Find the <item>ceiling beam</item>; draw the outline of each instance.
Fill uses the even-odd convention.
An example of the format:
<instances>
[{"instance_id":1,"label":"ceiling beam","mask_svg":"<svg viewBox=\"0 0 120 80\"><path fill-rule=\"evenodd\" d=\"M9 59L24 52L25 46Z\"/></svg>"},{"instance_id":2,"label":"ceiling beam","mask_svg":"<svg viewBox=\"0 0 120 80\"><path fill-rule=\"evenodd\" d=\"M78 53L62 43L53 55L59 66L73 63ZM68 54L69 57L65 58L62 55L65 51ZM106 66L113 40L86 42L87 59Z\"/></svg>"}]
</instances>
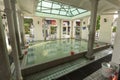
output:
<instances>
[{"instance_id":1,"label":"ceiling beam","mask_svg":"<svg viewBox=\"0 0 120 80\"><path fill-rule=\"evenodd\" d=\"M106 2L112 5L117 9L120 9L120 1L116 0L106 0Z\"/></svg>"}]
</instances>

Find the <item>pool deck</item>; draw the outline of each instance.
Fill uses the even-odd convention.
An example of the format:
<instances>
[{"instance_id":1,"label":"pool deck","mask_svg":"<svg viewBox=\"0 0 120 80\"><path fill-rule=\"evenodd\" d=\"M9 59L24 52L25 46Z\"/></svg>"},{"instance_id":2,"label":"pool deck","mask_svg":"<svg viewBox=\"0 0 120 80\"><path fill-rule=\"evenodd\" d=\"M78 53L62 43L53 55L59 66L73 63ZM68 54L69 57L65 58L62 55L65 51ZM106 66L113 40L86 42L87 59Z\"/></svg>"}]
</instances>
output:
<instances>
[{"instance_id":1,"label":"pool deck","mask_svg":"<svg viewBox=\"0 0 120 80\"><path fill-rule=\"evenodd\" d=\"M82 57L78 59L64 64L56 66L56 67L45 70L31 75L24 77L25 80L54 80L61 77L62 76L63 76L80 68L97 60L108 55L112 53L112 49L108 48L110 49L103 50L98 52L93 55L95 55L95 59L93 60L89 60L83 57Z\"/></svg>"}]
</instances>

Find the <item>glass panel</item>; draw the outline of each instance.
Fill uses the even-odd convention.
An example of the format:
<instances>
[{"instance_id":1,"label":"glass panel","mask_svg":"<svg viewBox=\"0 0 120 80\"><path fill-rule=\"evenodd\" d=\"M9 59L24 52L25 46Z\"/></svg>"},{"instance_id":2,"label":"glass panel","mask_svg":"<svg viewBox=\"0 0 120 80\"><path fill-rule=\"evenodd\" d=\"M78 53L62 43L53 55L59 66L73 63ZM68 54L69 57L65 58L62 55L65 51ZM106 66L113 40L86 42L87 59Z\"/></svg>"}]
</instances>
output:
<instances>
[{"instance_id":1,"label":"glass panel","mask_svg":"<svg viewBox=\"0 0 120 80\"><path fill-rule=\"evenodd\" d=\"M52 13L57 14L59 14L59 10L52 10Z\"/></svg>"},{"instance_id":2,"label":"glass panel","mask_svg":"<svg viewBox=\"0 0 120 80\"><path fill-rule=\"evenodd\" d=\"M67 13L67 16L73 16L70 11Z\"/></svg>"},{"instance_id":3,"label":"glass panel","mask_svg":"<svg viewBox=\"0 0 120 80\"><path fill-rule=\"evenodd\" d=\"M64 6L64 8L70 8L68 6Z\"/></svg>"},{"instance_id":4,"label":"glass panel","mask_svg":"<svg viewBox=\"0 0 120 80\"><path fill-rule=\"evenodd\" d=\"M74 15L75 15L79 14L77 10L76 10L71 13Z\"/></svg>"},{"instance_id":5,"label":"glass panel","mask_svg":"<svg viewBox=\"0 0 120 80\"><path fill-rule=\"evenodd\" d=\"M40 10L40 7L37 7L37 10Z\"/></svg>"},{"instance_id":6,"label":"glass panel","mask_svg":"<svg viewBox=\"0 0 120 80\"><path fill-rule=\"evenodd\" d=\"M66 10L62 8L61 10L64 11Z\"/></svg>"},{"instance_id":7,"label":"glass panel","mask_svg":"<svg viewBox=\"0 0 120 80\"><path fill-rule=\"evenodd\" d=\"M73 11L77 9L76 8L70 8L72 12Z\"/></svg>"},{"instance_id":8,"label":"glass panel","mask_svg":"<svg viewBox=\"0 0 120 80\"><path fill-rule=\"evenodd\" d=\"M41 2L39 2L38 5L39 7L41 4Z\"/></svg>"},{"instance_id":9,"label":"glass panel","mask_svg":"<svg viewBox=\"0 0 120 80\"><path fill-rule=\"evenodd\" d=\"M42 10L48 10L50 8L46 8L42 7Z\"/></svg>"},{"instance_id":10,"label":"glass panel","mask_svg":"<svg viewBox=\"0 0 120 80\"><path fill-rule=\"evenodd\" d=\"M61 6L57 4L53 4L53 7L51 8L61 8Z\"/></svg>"},{"instance_id":11,"label":"glass panel","mask_svg":"<svg viewBox=\"0 0 120 80\"><path fill-rule=\"evenodd\" d=\"M86 10L78 8L73 7L69 5L66 5L61 3L55 2L51 0L39 0L38 5L36 9L36 11L48 12L47 13L49 12L50 13L62 15L69 16L73 17L74 16L86 11ZM51 12L51 10L52 10L52 11Z\"/></svg>"},{"instance_id":12,"label":"glass panel","mask_svg":"<svg viewBox=\"0 0 120 80\"><path fill-rule=\"evenodd\" d=\"M53 3L47 2L42 1L42 6L51 8L52 4Z\"/></svg>"},{"instance_id":13,"label":"glass panel","mask_svg":"<svg viewBox=\"0 0 120 80\"><path fill-rule=\"evenodd\" d=\"M42 10L42 12L50 13L50 10Z\"/></svg>"},{"instance_id":14,"label":"glass panel","mask_svg":"<svg viewBox=\"0 0 120 80\"><path fill-rule=\"evenodd\" d=\"M79 9L77 10L81 13L86 11L87 10Z\"/></svg>"},{"instance_id":15,"label":"glass panel","mask_svg":"<svg viewBox=\"0 0 120 80\"><path fill-rule=\"evenodd\" d=\"M66 15L66 12L64 11L60 11L61 16L62 15Z\"/></svg>"}]
</instances>

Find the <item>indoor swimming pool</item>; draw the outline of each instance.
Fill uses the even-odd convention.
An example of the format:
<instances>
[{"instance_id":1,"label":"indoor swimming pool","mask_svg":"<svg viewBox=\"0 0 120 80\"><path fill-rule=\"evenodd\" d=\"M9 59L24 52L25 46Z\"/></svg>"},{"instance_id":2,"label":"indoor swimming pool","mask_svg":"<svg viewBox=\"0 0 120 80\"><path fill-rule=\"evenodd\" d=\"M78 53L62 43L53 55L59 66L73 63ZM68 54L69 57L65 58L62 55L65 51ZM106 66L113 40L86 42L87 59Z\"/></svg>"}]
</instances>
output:
<instances>
[{"instance_id":1,"label":"indoor swimming pool","mask_svg":"<svg viewBox=\"0 0 120 80\"><path fill-rule=\"evenodd\" d=\"M69 56L70 56L83 52L87 50L87 41L83 40L71 39L61 39L61 40L45 41L41 41L30 43L30 45L28 49L28 55L27 53L23 62L23 68L34 66L36 65L45 63L53 61L59 59ZM95 43L94 46L94 48L99 47L103 45L105 45L105 43L97 42L99 43Z\"/></svg>"}]
</instances>

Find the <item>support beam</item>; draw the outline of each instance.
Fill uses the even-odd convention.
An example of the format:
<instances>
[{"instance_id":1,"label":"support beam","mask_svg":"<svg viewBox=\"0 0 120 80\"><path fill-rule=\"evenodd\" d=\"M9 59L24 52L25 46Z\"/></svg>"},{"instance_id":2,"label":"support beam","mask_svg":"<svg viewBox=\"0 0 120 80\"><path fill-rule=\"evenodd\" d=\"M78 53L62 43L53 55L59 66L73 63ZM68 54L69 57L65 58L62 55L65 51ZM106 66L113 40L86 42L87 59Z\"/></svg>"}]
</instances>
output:
<instances>
[{"instance_id":1,"label":"support beam","mask_svg":"<svg viewBox=\"0 0 120 80\"><path fill-rule=\"evenodd\" d=\"M16 39L18 51L19 57L21 60L23 58L23 54L22 53L20 41L19 31L18 28L19 30L18 25L17 19L16 15L17 17L16 12L16 5L15 7L16 0L11 0L11 5L13 12L13 17L14 15L13 19L15 31Z\"/></svg>"},{"instance_id":2,"label":"support beam","mask_svg":"<svg viewBox=\"0 0 120 80\"><path fill-rule=\"evenodd\" d=\"M120 9L118 12L118 18L117 25L117 29L114 43L114 48L113 52L112 61L113 62L117 64L120 64Z\"/></svg>"},{"instance_id":3,"label":"support beam","mask_svg":"<svg viewBox=\"0 0 120 80\"><path fill-rule=\"evenodd\" d=\"M19 58L18 53L18 51L17 48L18 50L17 45L16 38L14 26L13 13L11 6L11 4L10 0L4 0L5 10L7 17L8 25L10 37L10 41L12 48L12 53L15 66L16 80L22 80L22 78L21 71Z\"/></svg>"},{"instance_id":4,"label":"support beam","mask_svg":"<svg viewBox=\"0 0 120 80\"><path fill-rule=\"evenodd\" d=\"M21 40L21 44L24 49L25 45L25 36L24 23L24 15L23 17L21 11L16 12L18 13L18 17L19 21L18 19L20 28Z\"/></svg>"},{"instance_id":5,"label":"support beam","mask_svg":"<svg viewBox=\"0 0 120 80\"><path fill-rule=\"evenodd\" d=\"M82 40L82 27L83 19L80 19L80 40Z\"/></svg>"},{"instance_id":6,"label":"support beam","mask_svg":"<svg viewBox=\"0 0 120 80\"><path fill-rule=\"evenodd\" d=\"M6 45L5 35L4 28L2 23L1 14L0 15L0 80L12 80L11 72L10 67L10 65L8 57L7 44Z\"/></svg>"},{"instance_id":7,"label":"support beam","mask_svg":"<svg viewBox=\"0 0 120 80\"><path fill-rule=\"evenodd\" d=\"M57 19L57 38L60 39L61 39L61 19Z\"/></svg>"},{"instance_id":8,"label":"support beam","mask_svg":"<svg viewBox=\"0 0 120 80\"><path fill-rule=\"evenodd\" d=\"M59 30L60 28L59 33L59 37L61 40L61 34L62 30L61 32L62 28L61 30L62 26L62 20L60 18L60 26Z\"/></svg>"},{"instance_id":9,"label":"support beam","mask_svg":"<svg viewBox=\"0 0 120 80\"><path fill-rule=\"evenodd\" d=\"M97 13L98 1L100 0L91 0L91 16L90 29L89 33L88 46L88 53L86 54L86 58L90 59L94 59L93 54L93 50L95 37L95 33L96 21Z\"/></svg>"},{"instance_id":10,"label":"support beam","mask_svg":"<svg viewBox=\"0 0 120 80\"><path fill-rule=\"evenodd\" d=\"M112 5L117 9L119 9L120 5L120 1L116 0L115 1L113 0L104 0L107 2Z\"/></svg>"},{"instance_id":11,"label":"support beam","mask_svg":"<svg viewBox=\"0 0 120 80\"><path fill-rule=\"evenodd\" d=\"M46 33L47 23L44 18L42 21L43 27L42 25L43 29L44 33L43 32L44 36L44 41L46 41Z\"/></svg>"},{"instance_id":12,"label":"support beam","mask_svg":"<svg viewBox=\"0 0 120 80\"><path fill-rule=\"evenodd\" d=\"M74 21L71 21L71 40L73 37L73 33Z\"/></svg>"}]
</instances>

